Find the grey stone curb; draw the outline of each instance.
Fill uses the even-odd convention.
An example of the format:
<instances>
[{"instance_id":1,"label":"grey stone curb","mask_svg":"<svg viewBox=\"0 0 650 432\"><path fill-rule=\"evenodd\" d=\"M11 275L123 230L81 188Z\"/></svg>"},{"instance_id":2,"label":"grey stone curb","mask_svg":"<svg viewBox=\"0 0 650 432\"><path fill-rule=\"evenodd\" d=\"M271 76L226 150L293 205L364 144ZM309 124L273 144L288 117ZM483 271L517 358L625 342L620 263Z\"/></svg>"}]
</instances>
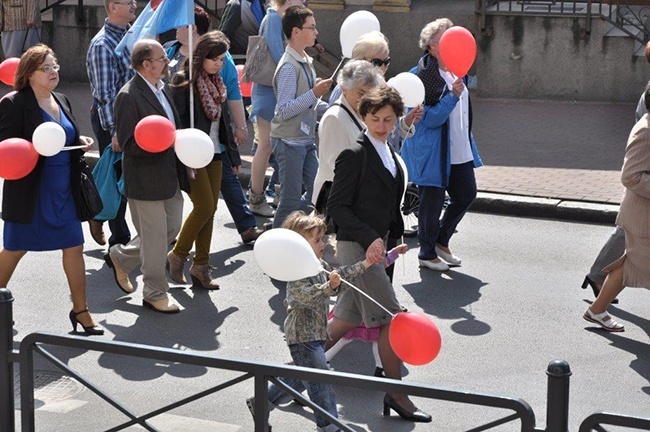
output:
<instances>
[{"instance_id":1,"label":"grey stone curb","mask_svg":"<svg viewBox=\"0 0 650 432\"><path fill-rule=\"evenodd\" d=\"M614 224L619 207L618 205L585 202L533 197L483 192L479 192L469 211L475 212L507 215L512 216L532 217L604 224ZM250 178L250 168L241 168L238 177L242 185L248 185ZM86 159L91 168L95 166L98 159L98 153L86 153Z\"/></svg>"},{"instance_id":2,"label":"grey stone curb","mask_svg":"<svg viewBox=\"0 0 650 432\"><path fill-rule=\"evenodd\" d=\"M533 217L594 223L613 224L618 213L619 205L574 201L503 194L480 192L471 207L471 211L516 216Z\"/></svg>"}]
</instances>

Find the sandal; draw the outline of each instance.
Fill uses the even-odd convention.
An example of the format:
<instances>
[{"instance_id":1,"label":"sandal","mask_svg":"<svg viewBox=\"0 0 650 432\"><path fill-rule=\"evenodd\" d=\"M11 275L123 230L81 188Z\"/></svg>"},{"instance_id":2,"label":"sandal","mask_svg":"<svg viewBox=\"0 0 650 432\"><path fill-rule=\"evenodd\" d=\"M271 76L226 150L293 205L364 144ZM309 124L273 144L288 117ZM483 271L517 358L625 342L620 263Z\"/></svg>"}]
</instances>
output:
<instances>
[{"instance_id":1,"label":"sandal","mask_svg":"<svg viewBox=\"0 0 650 432\"><path fill-rule=\"evenodd\" d=\"M624 326L621 324L613 320L609 314L606 311L598 314L593 313L589 307L583 316L583 318L588 321L597 324L605 330L612 332L621 332L625 331Z\"/></svg>"}]
</instances>

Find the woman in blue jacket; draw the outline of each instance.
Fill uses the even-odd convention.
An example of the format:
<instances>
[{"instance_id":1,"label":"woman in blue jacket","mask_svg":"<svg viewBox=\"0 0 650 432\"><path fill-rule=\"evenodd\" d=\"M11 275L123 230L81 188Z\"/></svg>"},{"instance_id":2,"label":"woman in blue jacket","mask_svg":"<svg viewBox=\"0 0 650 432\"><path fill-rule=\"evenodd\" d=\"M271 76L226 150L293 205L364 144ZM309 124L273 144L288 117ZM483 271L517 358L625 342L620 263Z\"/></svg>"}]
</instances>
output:
<instances>
[{"instance_id":1,"label":"woman in blue jacket","mask_svg":"<svg viewBox=\"0 0 650 432\"><path fill-rule=\"evenodd\" d=\"M424 113L415 134L404 142L402 156L407 166L410 181L418 186L420 200L418 237L420 242L419 265L439 272L448 270L450 265L460 266L461 260L449 250L449 242L456 228L476 196L477 191L474 168L482 165L471 130L472 116L469 93L463 80L454 76L443 63L439 54L439 43L442 33L454 25L448 18L441 18L426 25L421 33L419 44L426 52L412 72L422 80L425 86ZM440 217L445 199L445 192L449 193L450 201L442 220Z\"/></svg>"}]
</instances>

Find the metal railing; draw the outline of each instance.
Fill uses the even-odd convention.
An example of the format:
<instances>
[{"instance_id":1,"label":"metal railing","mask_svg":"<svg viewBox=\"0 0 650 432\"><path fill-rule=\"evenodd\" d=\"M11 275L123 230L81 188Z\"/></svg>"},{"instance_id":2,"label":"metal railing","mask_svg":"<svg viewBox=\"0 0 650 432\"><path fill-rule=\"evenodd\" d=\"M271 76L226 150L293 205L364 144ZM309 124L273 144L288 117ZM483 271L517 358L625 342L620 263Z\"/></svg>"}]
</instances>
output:
<instances>
[{"instance_id":1,"label":"metal railing","mask_svg":"<svg viewBox=\"0 0 650 432\"><path fill-rule=\"evenodd\" d=\"M314 382L320 382L375 391L400 393L427 398L513 411L509 415L473 428L469 432L483 431L518 420L521 432L566 432L568 428L569 390L570 368L566 362L559 360L551 362L548 367L547 428L543 430L535 428L535 415L530 405L521 399L447 389L426 385L332 371L325 371L293 366L238 360L165 348L75 336L67 336L44 333L33 333L24 338L18 351L13 350L12 296L9 290L0 288L0 431L11 432L15 431L14 363L20 363L21 421L22 432L31 432L35 431L34 372L34 352L39 355L78 381L130 419L113 427L107 431L118 431L137 424L150 431L157 431L147 420L171 410L250 379L254 379L255 415L255 432L262 432L268 429L268 382L273 382L290 395L323 416L346 432L355 432L350 426L335 418L301 394L288 387L278 377L284 377ZM45 349L44 345L59 346L204 367L240 372L239 376L147 413L138 415ZM650 426L650 420L623 416L594 414L583 422L580 432L586 432L594 425L602 423L613 424L644 429Z\"/></svg>"},{"instance_id":2,"label":"metal railing","mask_svg":"<svg viewBox=\"0 0 650 432\"><path fill-rule=\"evenodd\" d=\"M593 18L603 19L632 38L643 44L650 39L650 29L646 23L650 17L650 0L585 0L581 1L571 0L507 0L503 1L489 0L475 0L475 13L477 17L477 26L483 32L486 28L486 15L519 15L557 17L578 17L585 18L585 31L588 36L591 31L591 22Z\"/></svg>"}]
</instances>

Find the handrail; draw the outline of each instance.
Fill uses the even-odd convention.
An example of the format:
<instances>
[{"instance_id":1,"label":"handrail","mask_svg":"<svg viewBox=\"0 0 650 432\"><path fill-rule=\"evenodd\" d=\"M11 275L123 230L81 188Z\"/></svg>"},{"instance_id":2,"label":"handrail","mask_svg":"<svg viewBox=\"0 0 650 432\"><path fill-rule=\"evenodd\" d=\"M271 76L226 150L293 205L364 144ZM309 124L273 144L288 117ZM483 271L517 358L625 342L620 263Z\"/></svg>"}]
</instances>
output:
<instances>
[{"instance_id":1,"label":"handrail","mask_svg":"<svg viewBox=\"0 0 650 432\"><path fill-rule=\"evenodd\" d=\"M624 415L604 412L600 411L592 414L585 419L580 425L579 432L590 432L593 430L606 431L601 425L621 426L628 428L633 428L641 430L650 430L650 418L644 418Z\"/></svg>"},{"instance_id":2,"label":"handrail","mask_svg":"<svg viewBox=\"0 0 650 432\"><path fill-rule=\"evenodd\" d=\"M59 346L131 356L155 360L236 371L246 373L237 382L249 379L253 374L256 378L256 394L258 389L257 378L264 377L264 381L278 377L285 377L315 382L323 382L335 385L347 386L385 392L393 392L428 398L512 410L514 414L501 420L513 421L517 419L521 421L521 432L535 432L535 415L529 404L520 399L436 387L431 385L412 383L382 378L370 377L336 371L326 371L294 366L227 358L166 348L147 346L139 344L93 339L77 336L60 335L38 332L25 336L20 345L20 362L22 431L34 431L33 352L46 353L45 358L49 360L51 355L40 346L42 344ZM152 413L137 417L127 413L131 420L120 427L137 423L146 427L146 420L167 410L162 408ZM84 384L94 392L101 392L105 400L110 397L84 378ZM61 362L55 362L55 366L62 367L68 372L74 373L69 367ZM266 423L266 416L256 416L256 431L260 421ZM310 401L299 396L309 406ZM108 402L117 408L116 403ZM198 397L191 397L192 402ZM493 422L492 427L499 423ZM485 430L479 427L475 430Z\"/></svg>"},{"instance_id":3,"label":"handrail","mask_svg":"<svg viewBox=\"0 0 650 432\"><path fill-rule=\"evenodd\" d=\"M650 1L646 0L510 0L475 0L475 11L478 28L482 31L486 30L486 15L517 15L555 17L582 17L586 18L585 32L588 36L591 32L591 21L594 16L600 18L622 31L630 37L643 44L650 38L650 29L645 26L642 12L648 10L647 15L650 16ZM630 31L627 27L633 27L642 32L640 36L634 32ZM630 7L637 6L641 8L638 14ZM597 11L591 11L595 1ZM627 16L632 15L632 19Z\"/></svg>"}]
</instances>

